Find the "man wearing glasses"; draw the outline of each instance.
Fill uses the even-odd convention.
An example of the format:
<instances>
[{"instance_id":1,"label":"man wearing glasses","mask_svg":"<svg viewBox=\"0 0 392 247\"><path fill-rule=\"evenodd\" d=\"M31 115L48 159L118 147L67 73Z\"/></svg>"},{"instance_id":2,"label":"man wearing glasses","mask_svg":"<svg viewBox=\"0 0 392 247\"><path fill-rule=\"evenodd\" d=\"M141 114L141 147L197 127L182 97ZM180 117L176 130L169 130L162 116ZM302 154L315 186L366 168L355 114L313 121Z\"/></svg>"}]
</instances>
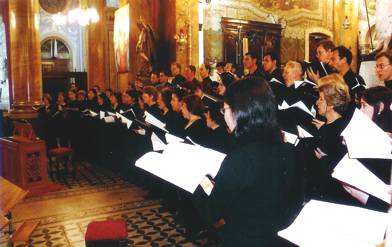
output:
<instances>
[{"instance_id":1,"label":"man wearing glasses","mask_svg":"<svg viewBox=\"0 0 392 247\"><path fill-rule=\"evenodd\" d=\"M392 60L392 51L386 51L388 52L383 52L379 53L376 57L376 73L380 81L384 81L385 86L391 89L392 89L392 64L391 66Z\"/></svg>"}]
</instances>

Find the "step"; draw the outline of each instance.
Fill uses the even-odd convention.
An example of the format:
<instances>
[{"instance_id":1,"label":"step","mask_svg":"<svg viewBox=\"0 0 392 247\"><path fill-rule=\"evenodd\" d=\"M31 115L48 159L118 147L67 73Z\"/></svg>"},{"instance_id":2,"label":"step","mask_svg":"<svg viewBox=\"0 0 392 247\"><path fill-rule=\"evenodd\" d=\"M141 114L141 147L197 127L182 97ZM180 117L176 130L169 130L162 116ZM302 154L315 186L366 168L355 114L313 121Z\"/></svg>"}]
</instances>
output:
<instances>
[{"instance_id":1,"label":"step","mask_svg":"<svg viewBox=\"0 0 392 247\"><path fill-rule=\"evenodd\" d=\"M28 242L32 233L38 225L39 223L39 221L35 221L33 222L24 222L15 232L12 236L10 240L10 242Z\"/></svg>"}]
</instances>

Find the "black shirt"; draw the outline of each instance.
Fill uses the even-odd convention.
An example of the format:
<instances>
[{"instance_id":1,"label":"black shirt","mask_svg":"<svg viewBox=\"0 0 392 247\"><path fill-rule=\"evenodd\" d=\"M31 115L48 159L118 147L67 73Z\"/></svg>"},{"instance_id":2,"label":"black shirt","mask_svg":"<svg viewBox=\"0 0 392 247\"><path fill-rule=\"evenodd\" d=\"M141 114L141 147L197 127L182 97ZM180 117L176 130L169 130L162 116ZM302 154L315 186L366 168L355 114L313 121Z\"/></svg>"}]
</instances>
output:
<instances>
[{"instance_id":1,"label":"black shirt","mask_svg":"<svg viewBox=\"0 0 392 247\"><path fill-rule=\"evenodd\" d=\"M344 155L347 151L346 147L342 144L342 140L341 133L347 125L347 123L343 117L337 119L333 122L329 124L324 124L319 130L320 143L319 148L330 157L333 157L334 161L338 162Z\"/></svg>"},{"instance_id":2,"label":"black shirt","mask_svg":"<svg viewBox=\"0 0 392 247\"><path fill-rule=\"evenodd\" d=\"M279 96L277 96L277 103L280 104L284 101L285 101L290 105L291 105L299 101L301 101L306 105L308 109L311 109L317 100L318 97L313 85L306 82L304 82L296 88L294 84L289 87L282 88L282 90Z\"/></svg>"},{"instance_id":3,"label":"black shirt","mask_svg":"<svg viewBox=\"0 0 392 247\"><path fill-rule=\"evenodd\" d=\"M286 144L267 144L260 142L255 142L236 147L226 156L216 177L214 187L210 196L207 196L199 185L193 196L194 205L200 212L200 216L212 224L223 218L226 224L219 229L224 246L266 246L270 247L281 246L281 241L277 235L278 231L288 225L293 215L302 202L301 190L302 170L296 165L293 148Z\"/></svg>"},{"instance_id":4,"label":"black shirt","mask_svg":"<svg viewBox=\"0 0 392 247\"><path fill-rule=\"evenodd\" d=\"M332 73L333 73L333 71L332 67L325 63L320 62L318 61L314 61L307 65L307 67L312 69L314 73L318 73L320 78L324 77Z\"/></svg>"},{"instance_id":5,"label":"black shirt","mask_svg":"<svg viewBox=\"0 0 392 247\"><path fill-rule=\"evenodd\" d=\"M175 76L171 82L172 86L175 87L178 85L180 85L184 82L186 81L185 77L180 74L179 74Z\"/></svg>"},{"instance_id":6,"label":"black shirt","mask_svg":"<svg viewBox=\"0 0 392 247\"><path fill-rule=\"evenodd\" d=\"M217 151L224 153L228 153L234 141L232 137L228 132L228 131L224 125L221 125L215 129L210 129L210 134L209 143L206 147L210 148Z\"/></svg>"},{"instance_id":7,"label":"black shirt","mask_svg":"<svg viewBox=\"0 0 392 247\"><path fill-rule=\"evenodd\" d=\"M162 119L161 111L156 103L150 106L146 105L145 110L156 118L158 119Z\"/></svg>"},{"instance_id":8,"label":"black shirt","mask_svg":"<svg viewBox=\"0 0 392 247\"><path fill-rule=\"evenodd\" d=\"M190 139L198 144L203 146L207 146L209 142L209 138L210 138L208 135L209 131L204 119L199 119L195 121L189 126L189 127L185 129L185 133Z\"/></svg>"},{"instance_id":9,"label":"black shirt","mask_svg":"<svg viewBox=\"0 0 392 247\"><path fill-rule=\"evenodd\" d=\"M257 68L253 73L248 73L245 77L245 78L250 77L260 77L265 79L266 77L262 70L258 67Z\"/></svg>"},{"instance_id":10,"label":"black shirt","mask_svg":"<svg viewBox=\"0 0 392 247\"><path fill-rule=\"evenodd\" d=\"M164 119L166 124L166 129L172 134L181 138L185 138L186 136L184 128L185 128L187 122L185 118L184 119L181 113L170 110L164 115Z\"/></svg>"},{"instance_id":11,"label":"black shirt","mask_svg":"<svg viewBox=\"0 0 392 247\"><path fill-rule=\"evenodd\" d=\"M266 79L270 82L269 84L276 98L277 103L278 102L282 102L283 101L282 96L283 98L283 93L286 87L284 83L284 79L282 75L282 71L280 69L276 68L275 70L270 73L266 73Z\"/></svg>"},{"instance_id":12,"label":"black shirt","mask_svg":"<svg viewBox=\"0 0 392 247\"><path fill-rule=\"evenodd\" d=\"M386 81L384 82L386 87L390 89L392 89L392 80L388 80L390 81Z\"/></svg>"},{"instance_id":13,"label":"black shirt","mask_svg":"<svg viewBox=\"0 0 392 247\"><path fill-rule=\"evenodd\" d=\"M214 94L215 85L217 85L216 81L215 83L214 83L209 76L205 78L203 78L202 83L202 88L203 92L207 93L208 94Z\"/></svg>"},{"instance_id":14,"label":"black shirt","mask_svg":"<svg viewBox=\"0 0 392 247\"><path fill-rule=\"evenodd\" d=\"M358 93L363 91L364 89L365 91L365 82L363 78L359 75L354 73L350 68L343 77L345 81L349 88L350 94L352 98L353 102L356 98Z\"/></svg>"}]
</instances>

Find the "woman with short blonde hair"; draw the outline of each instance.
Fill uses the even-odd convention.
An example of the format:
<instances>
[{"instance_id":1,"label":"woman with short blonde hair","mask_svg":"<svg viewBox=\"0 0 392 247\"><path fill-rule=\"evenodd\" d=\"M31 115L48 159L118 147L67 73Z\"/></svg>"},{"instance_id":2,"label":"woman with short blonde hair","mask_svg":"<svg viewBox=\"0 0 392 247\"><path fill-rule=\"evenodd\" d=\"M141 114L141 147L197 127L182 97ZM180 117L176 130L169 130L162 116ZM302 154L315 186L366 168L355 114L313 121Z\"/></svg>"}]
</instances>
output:
<instances>
[{"instance_id":1,"label":"woman with short blonde hair","mask_svg":"<svg viewBox=\"0 0 392 247\"><path fill-rule=\"evenodd\" d=\"M325 99L327 106L332 106L334 111L335 111L341 115L347 110L347 107L351 100L349 89L346 83L344 82L343 77L337 74L332 74L327 76L320 79L318 87L319 94L323 93L323 98ZM321 114L323 113L318 112Z\"/></svg>"}]
</instances>

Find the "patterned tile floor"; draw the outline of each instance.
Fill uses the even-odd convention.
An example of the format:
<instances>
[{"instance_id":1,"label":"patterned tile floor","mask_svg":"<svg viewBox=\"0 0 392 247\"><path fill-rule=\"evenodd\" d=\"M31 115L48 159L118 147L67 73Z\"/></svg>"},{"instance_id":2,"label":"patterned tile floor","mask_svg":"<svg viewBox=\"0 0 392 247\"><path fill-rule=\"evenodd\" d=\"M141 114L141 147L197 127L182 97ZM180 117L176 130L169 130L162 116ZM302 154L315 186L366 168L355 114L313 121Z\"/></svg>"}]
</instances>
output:
<instances>
[{"instance_id":1,"label":"patterned tile floor","mask_svg":"<svg viewBox=\"0 0 392 247\"><path fill-rule=\"evenodd\" d=\"M40 247L49 246L54 247L85 246L84 236L88 222L109 219L124 219L127 223L129 246L198 246L186 240L184 227L176 222L173 214L164 210L159 200L145 200L146 191L121 179L118 175L103 169L96 169L87 164L79 165L77 174L73 176L68 176L63 179L53 179L66 185L67 189L39 197L29 198L15 208L14 217L14 226L18 226L23 220L39 220L40 224L33 233L29 243L17 243L15 247ZM7 236L0 233L0 247L7 246L6 242ZM80 207L75 207L75 200L79 200ZM50 210L46 205L52 205Z\"/></svg>"}]
</instances>

